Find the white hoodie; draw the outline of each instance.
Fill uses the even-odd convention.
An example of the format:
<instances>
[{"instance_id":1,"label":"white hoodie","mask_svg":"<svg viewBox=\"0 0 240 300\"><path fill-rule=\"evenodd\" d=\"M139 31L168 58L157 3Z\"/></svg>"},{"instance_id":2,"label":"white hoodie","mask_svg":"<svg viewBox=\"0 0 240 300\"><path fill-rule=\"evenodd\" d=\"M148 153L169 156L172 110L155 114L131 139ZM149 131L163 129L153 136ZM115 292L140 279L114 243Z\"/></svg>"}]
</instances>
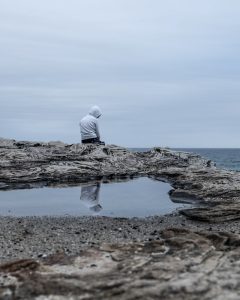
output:
<instances>
[{"instance_id":1,"label":"white hoodie","mask_svg":"<svg viewBox=\"0 0 240 300\"><path fill-rule=\"evenodd\" d=\"M82 140L94 138L99 138L100 140L100 135L97 117L98 119L101 115L101 111L99 107L97 106L93 106L90 110L88 115L87 115L79 122L81 135Z\"/></svg>"}]
</instances>

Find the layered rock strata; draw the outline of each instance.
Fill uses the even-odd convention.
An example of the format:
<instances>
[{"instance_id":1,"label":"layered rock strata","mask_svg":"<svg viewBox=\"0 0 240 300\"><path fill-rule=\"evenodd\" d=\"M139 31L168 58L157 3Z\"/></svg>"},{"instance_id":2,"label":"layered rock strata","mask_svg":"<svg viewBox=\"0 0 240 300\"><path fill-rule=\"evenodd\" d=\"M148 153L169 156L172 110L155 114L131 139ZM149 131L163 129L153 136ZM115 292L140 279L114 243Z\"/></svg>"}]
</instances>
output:
<instances>
[{"instance_id":1,"label":"layered rock strata","mask_svg":"<svg viewBox=\"0 0 240 300\"><path fill-rule=\"evenodd\" d=\"M155 148L144 153L132 152L126 149L113 145L102 146L74 144L70 145L59 142L42 143L38 142L21 142L13 140L0 139L0 189L25 188L63 183L72 184L92 180L107 180L119 178L130 178L136 176L150 176L158 180L167 180L172 186L171 197L173 201L188 201L199 204L200 206L180 212L190 218L211 222L219 222L239 219L240 215L240 173L231 171L217 169L212 162L194 154L174 151L169 149Z\"/></svg>"},{"instance_id":2,"label":"layered rock strata","mask_svg":"<svg viewBox=\"0 0 240 300\"><path fill-rule=\"evenodd\" d=\"M114 299L119 300L142 299L169 299L190 300L199 299L203 300L214 299L222 300L227 299L239 299L240 292L239 253L240 240L238 235L223 233L195 232L182 229L170 228L159 233L159 239L147 242L117 243L103 243L100 247L96 246L83 251L78 255L70 256L60 252L37 261L33 259L24 259L0 265L0 299L18 299L57 300L70 299L74 300L87 299Z\"/></svg>"},{"instance_id":3,"label":"layered rock strata","mask_svg":"<svg viewBox=\"0 0 240 300\"><path fill-rule=\"evenodd\" d=\"M17 218L1 217L0 250L0 299L12 300L17 299L55 300L126 299L181 299L185 300L238 299L240 294L239 257L240 236L229 231L239 232L240 188L240 173L217 169L212 162L197 155L158 148L142 153L135 153L123 148L112 145L105 146L83 145L78 144L70 145L59 142L44 143L24 142L0 139L0 189L4 190L22 188L30 188L53 185L72 185L91 180L125 180L138 176L149 176L155 179L169 182L172 186L171 197L173 201L195 203L195 207L181 211L182 215L163 216L147 219L77 218L55 218L51 217L35 218Z\"/></svg>"}]
</instances>

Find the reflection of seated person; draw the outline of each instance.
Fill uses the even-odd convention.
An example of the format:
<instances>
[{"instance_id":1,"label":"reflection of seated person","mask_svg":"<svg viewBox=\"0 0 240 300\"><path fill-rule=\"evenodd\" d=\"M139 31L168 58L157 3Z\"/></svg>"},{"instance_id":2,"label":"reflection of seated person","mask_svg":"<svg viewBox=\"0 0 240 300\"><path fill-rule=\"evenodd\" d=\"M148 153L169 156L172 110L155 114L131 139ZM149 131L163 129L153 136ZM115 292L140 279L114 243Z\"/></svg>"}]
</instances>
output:
<instances>
[{"instance_id":1,"label":"reflection of seated person","mask_svg":"<svg viewBox=\"0 0 240 300\"><path fill-rule=\"evenodd\" d=\"M102 210L102 206L99 203L99 197L100 187L100 183L94 183L96 184L85 185L81 187L81 190L80 201L82 201L85 206L91 211L95 213L97 213Z\"/></svg>"}]
</instances>

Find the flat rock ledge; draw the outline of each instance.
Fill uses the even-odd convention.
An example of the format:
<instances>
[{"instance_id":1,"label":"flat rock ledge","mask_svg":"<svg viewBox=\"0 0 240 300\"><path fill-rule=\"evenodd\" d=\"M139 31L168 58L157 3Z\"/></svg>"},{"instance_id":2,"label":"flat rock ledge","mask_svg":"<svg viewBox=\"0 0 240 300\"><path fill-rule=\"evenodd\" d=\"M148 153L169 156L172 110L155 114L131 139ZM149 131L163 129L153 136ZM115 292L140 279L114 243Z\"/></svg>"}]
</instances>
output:
<instances>
[{"instance_id":1,"label":"flat rock ledge","mask_svg":"<svg viewBox=\"0 0 240 300\"><path fill-rule=\"evenodd\" d=\"M231 299L238 300L240 295L239 253L240 239L238 235L223 233L195 232L184 229L171 228L164 230L158 234L159 239L143 243L139 242L121 243L104 243L100 246L94 246L83 251L76 255L66 255L63 251L38 260L30 259L24 259L0 265L0 299L10 300L15 299L59 300L68 299L73 300L114 299L118 300L149 299L166 299L193 300L198 299L205 300L216 299L220 300Z\"/></svg>"},{"instance_id":2,"label":"flat rock ledge","mask_svg":"<svg viewBox=\"0 0 240 300\"><path fill-rule=\"evenodd\" d=\"M226 170L217 169L212 162L197 155L158 147L146 152L132 152L127 149L113 145L102 146L75 144L65 144L61 142L30 142L0 139L0 189L29 188L43 186L67 184L75 184L92 180L130 179L139 176L149 176L158 180L164 180L170 183L173 188L171 192L171 199L178 202L185 201L196 203L199 205L191 209L185 209L180 212L189 218L209 222L221 222L235 220L240 218L240 173Z\"/></svg>"}]
</instances>

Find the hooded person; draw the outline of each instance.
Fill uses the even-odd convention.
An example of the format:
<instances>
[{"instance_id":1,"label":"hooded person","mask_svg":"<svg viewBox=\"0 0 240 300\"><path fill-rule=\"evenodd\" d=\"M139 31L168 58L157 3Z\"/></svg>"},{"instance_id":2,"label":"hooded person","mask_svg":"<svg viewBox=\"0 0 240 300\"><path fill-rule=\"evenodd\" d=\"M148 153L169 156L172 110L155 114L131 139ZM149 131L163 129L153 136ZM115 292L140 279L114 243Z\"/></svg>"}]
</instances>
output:
<instances>
[{"instance_id":1,"label":"hooded person","mask_svg":"<svg viewBox=\"0 0 240 300\"><path fill-rule=\"evenodd\" d=\"M92 106L88 114L83 118L82 119L79 124L80 126L80 128L82 143L94 143L101 144L105 145L105 143L100 141L100 133L98 123L98 119L102 114L100 108L97 106Z\"/></svg>"}]
</instances>

